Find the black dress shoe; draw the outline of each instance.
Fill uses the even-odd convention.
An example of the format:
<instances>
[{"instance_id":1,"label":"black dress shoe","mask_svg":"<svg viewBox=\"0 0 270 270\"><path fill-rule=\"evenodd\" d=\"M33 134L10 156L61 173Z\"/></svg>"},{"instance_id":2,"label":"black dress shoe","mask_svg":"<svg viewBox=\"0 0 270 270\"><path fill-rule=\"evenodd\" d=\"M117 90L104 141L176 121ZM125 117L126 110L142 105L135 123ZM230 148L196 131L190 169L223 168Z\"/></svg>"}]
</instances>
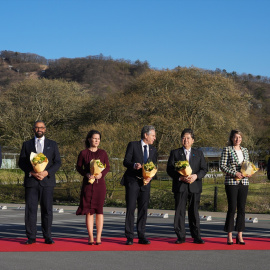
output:
<instances>
[{"instance_id":1,"label":"black dress shoe","mask_svg":"<svg viewBox=\"0 0 270 270\"><path fill-rule=\"evenodd\" d=\"M128 238L126 242L126 245L133 245L133 239L132 238Z\"/></svg>"},{"instance_id":2,"label":"black dress shoe","mask_svg":"<svg viewBox=\"0 0 270 270\"><path fill-rule=\"evenodd\" d=\"M30 245L31 244L36 243L36 239L28 239L25 243L26 245Z\"/></svg>"},{"instance_id":3,"label":"black dress shoe","mask_svg":"<svg viewBox=\"0 0 270 270\"><path fill-rule=\"evenodd\" d=\"M148 239L144 238L143 239L139 239L138 243L141 244L147 245L151 243Z\"/></svg>"},{"instance_id":4,"label":"black dress shoe","mask_svg":"<svg viewBox=\"0 0 270 270\"><path fill-rule=\"evenodd\" d=\"M200 238L194 238L194 239L193 243L200 244L204 244L205 243L204 240L203 240Z\"/></svg>"},{"instance_id":5,"label":"black dress shoe","mask_svg":"<svg viewBox=\"0 0 270 270\"><path fill-rule=\"evenodd\" d=\"M186 238L178 238L175 242L175 244L181 244L186 242L185 239Z\"/></svg>"},{"instance_id":6,"label":"black dress shoe","mask_svg":"<svg viewBox=\"0 0 270 270\"><path fill-rule=\"evenodd\" d=\"M46 240L45 238L45 243L48 244L54 244L55 243L52 238L47 238Z\"/></svg>"}]
</instances>

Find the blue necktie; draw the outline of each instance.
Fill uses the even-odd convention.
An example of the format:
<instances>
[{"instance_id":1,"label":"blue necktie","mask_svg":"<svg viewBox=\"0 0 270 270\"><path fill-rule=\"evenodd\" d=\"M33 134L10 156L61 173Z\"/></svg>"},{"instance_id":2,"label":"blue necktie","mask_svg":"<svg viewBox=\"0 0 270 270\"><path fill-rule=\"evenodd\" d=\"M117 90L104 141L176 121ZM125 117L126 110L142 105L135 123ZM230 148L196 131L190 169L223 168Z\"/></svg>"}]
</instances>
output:
<instances>
[{"instance_id":1,"label":"blue necktie","mask_svg":"<svg viewBox=\"0 0 270 270\"><path fill-rule=\"evenodd\" d=\"M144 164L148 163L147 162L148 156L147 149L147 145L144 145Z\"/></svg>"}]
</instances>

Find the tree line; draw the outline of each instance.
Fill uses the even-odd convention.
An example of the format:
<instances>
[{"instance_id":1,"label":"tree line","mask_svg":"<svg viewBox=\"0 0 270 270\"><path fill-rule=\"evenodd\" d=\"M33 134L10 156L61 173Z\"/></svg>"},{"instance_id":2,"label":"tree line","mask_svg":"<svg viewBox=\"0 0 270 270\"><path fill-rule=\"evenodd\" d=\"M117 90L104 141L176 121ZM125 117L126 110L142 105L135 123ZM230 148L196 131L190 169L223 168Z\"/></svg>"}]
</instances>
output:
<instances>
[{"instance_id":1,"label":"tree line","mask_svg":"<svg viewBox=\"0 0 270 270\"><path fill-rule=\"evenodd\" d=\"M1 145L12 147L18 151L23 141L33 137L31 128L34 121L41 119L46 122L48 130L48 136L58 142L67 166L74 167L78 153L78 149L82 149L84 138L89 130L93 128L100 130L103 135L101 147L107 150L110 157L123 157L126 145L131 140L138 140L141 127L146 124L153 124L157 130L156 146L160 154L168 155L170 150L180 146L180 134L183 128L190 127L194 129L196 146L200 147L204 146L221 147L225 146L228 138L229 131L233 128L240 128L244 134L244 143L252 152L254 156L259 153L261 159L266 157L269 150L270 135L269 131L269 107L270 84L262 78L231 76L227 73L218 71L210 71L197 68L184 68L178 67L171 70L159 70L151 69L148 63L139 61L133 62L122 60L114 60L103 55L71 59L65 58L47 61L46 69L41 73L43 66L33 60L27 60L40 65L33 79L8 69L5 62L7 58L13 63L15 56L11 53L4 55L2 50L1 56L6 55L5 60L0 61L0 83L9 78L9 82L0 84L0 105L1 109L0 124L0 141Z\"/></svg>"}]
</instances>

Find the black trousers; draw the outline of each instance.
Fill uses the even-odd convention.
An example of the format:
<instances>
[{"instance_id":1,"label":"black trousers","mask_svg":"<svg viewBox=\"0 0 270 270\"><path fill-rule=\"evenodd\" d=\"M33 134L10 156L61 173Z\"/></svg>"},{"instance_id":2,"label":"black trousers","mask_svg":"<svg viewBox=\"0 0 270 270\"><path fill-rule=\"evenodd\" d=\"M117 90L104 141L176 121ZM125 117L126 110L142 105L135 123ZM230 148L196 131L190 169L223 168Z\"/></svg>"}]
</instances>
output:
<instances>
[{"instance_id":1,"label":"black trousers","mask_svg":"<svg viewBox=\"0 0 270 270\"><path fill-rule=\"evenodd\" d=\"M189 227L192 238L200 238L200 224L199 211L200 197L200 193L191 193L187 190L185 190L187 191L174 193L175 203L175 207L174 228L175 232L178 238L184 239L186 237L185 224L186 206L188 202L188 213Z\"/></svg>"},{"instance_id":2,"label":"black trousers","mask_svg":"<svg viewBox=\"0 0 270 270\"><path fill-rule=\"evenodd\" d=\"M29 239L36 239L37 229L37 219L38 203L40 200L41 219L42 233L44 238L51 238L51 231L53 216L53 193L54 187L43 187L39 185L36 187L25 187L25 224L26 234Z\"/></svg>"},{"instance_id":3,"label":"black trousers","mask_svg":"<svg viewBox=\"0 0 270 270\"><path fill-rule=\"evenodd\" d=\"M245 208L248 191L248 185L242 185L241 183L238 185L225 185L225 189L227 196L228 205L228 209L225 223L224 230L226 232L231 232L234 230L238 232L240 232L244 231L245 227ZM237 207L237 214L235 228L234 227L234 218L236 210Z\"/></svg>"},{"instance_id":4,"label":"black trousers","mask_svg":"<svg viewBox=\"0 0 270 270\"><path fill-rule=\"evenodd\" d=\"M149 203L150 195L150 184L148 184L146 189L142 190L138 182L131 182L133 183L128 183L125 185L126 191L126 209L125 230L125 234L126 238L130 238L133 239L134 237L134 215L136 207L136 203L138 204L137 223L137 230L138 238L141 239L145 238L145 231L147 216L147 212Z\"/></svg>"}]
</instances>

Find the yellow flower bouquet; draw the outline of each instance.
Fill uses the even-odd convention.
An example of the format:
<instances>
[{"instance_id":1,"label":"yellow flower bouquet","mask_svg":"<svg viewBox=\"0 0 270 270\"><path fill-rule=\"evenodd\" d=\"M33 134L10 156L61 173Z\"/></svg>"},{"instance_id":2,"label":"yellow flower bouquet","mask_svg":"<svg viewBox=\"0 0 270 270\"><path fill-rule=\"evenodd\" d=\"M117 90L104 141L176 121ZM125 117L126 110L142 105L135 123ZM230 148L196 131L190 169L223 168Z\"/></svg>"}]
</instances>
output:
<instances>
[{"instance_id":1,"label":"yellow flower bouquet","mask_svg":"<svg viewBox=\"0 0 270 270\"><path fill-rule=\"evenodd\" d=\"M106 168L106 164L104 164L98 159L92 159L90 162L90 171L91 175L95 175L94 176L98 175ZM89 181L88 182L92 184L94 183L95 179L89 179Z\"/></svg>"},{"instance_id":2,"label":"yellow flower bouquet","mask_svg":"<svg viewBox=\"0 0 270 270\"><path fill-rule=\"evenodd\" d=\"M33 170L36 172L42 172L44 171L46 167L49 162L48 158L42 153L36 154L38 153L31 152L30 157L30 161L33 167Z\"/></svg>"},{"instance_id":3,"label":"yellow flower bouquet","mask_svg":"<svg viewBox=\"0 0 270 270\"><path fill-rule=\"evenodd\" d=\"M142 169L143 181L144 185L147 185L148 183L146 181L147 178L151 178L154 177L157 172L157 168L153 162L151 161L149 162L148 162L144 164L143 163Z\"/></svg>"},{"instance_id":4,"label":"yellow flower bouquet","mask_svg":"<svg viewBox=\"0 0 270 270\"><path fill-rule=\"evenodd\" d=\"M244 177L249 176L247 175L252 175L258 171L260 169L256 167L252 162L248 161L243 161L242 165L241 166L241 172ZM242 179L240 179L236 178L237 181Z\"/></svg>"},{"instance_id":5,"label":"yellow flower bouquet","mask_svg":"<svg viewBox=\"0 0 270 270\"><path fill-rule=\"evenodd\" d=\"M175 164L175 168L181 175L186 176L190 176L192 174L192 170L188 161L186 160L182 161L177 161Z\"/></svg>"}]
</instances>

